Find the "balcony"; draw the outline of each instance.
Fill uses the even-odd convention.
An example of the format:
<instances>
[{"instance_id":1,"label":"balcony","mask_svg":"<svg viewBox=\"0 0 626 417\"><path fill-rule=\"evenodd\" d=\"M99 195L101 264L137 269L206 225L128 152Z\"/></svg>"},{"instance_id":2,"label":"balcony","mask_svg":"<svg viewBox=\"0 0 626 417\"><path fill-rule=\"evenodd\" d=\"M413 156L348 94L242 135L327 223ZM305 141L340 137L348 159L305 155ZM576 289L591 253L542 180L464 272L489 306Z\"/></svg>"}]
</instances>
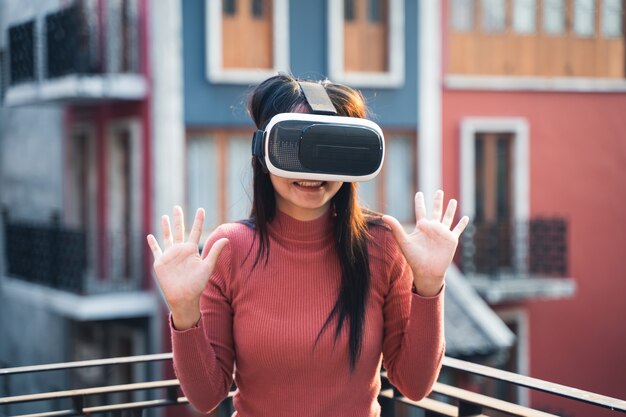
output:
<instances>
[{"instance_id":1,"label":"balcony","mask_svg":"<svg viewBox=\"0 0 626 417\"><path fill-rule=\"evenodd\" d=\"M4 239L6 274L0 283L9 296L47 305L54 311L64 316L77 320L111 319L121 317L141 317L154 314L158 306L157 297L145 288L145 277L142 253L142 234L112 231L96 234L80 228L73 228L62 224L56 215L47 223L11 219L5 211L2 217L4 224Z\"/></svg>"},{"instance_id":2,"label":"balcony","mask_svg":"<svg viewBox=\"0 0 626 417\"><path fill-rule=\"evenodd\" d=\"M112 1L103 3L105 7L99 8L99 2L87 1L78 1L65 8L48 14L42 19L38 18L10 26L8 30L9 47L8 52L8 88L5 95L5 105L13 106L51 102L94 102L106 100L138 100L146 97L147 85L141 72L140 55L140 20L136 1Z\"/></svg>"},{"instance_id":3,"label":"balcony","mask_svg":"<svg viewBox=\"0 0 626 417\"><path fill-rule=\"evenodd\" d=\"M510 223L484 222L471 222L461 239L460 246L460 263L462 271L473 286L488 302L493 304L502 302L541 298L559 298L572 296L575 291L575 283L568 275L568 231L567 222L561 218L532 218L525 222Z\"/></svg>"},{"instance_id":4,"label":"balcony","mask_svg":"<svg viewBox=\"0 0 626 417\"><path fill-rule=\"evenodd\" d=\"M0 387L4 387L4 392L0 390L0 415L7 416L20 416L41 417L95 415L107 414L115 416L141 416L149 414L151 409L167 407L179 407L189 403L180 389L178 380L174 379L139 382L128 381L124 384L116 385L85 387L76 387L72 389L16 395L11 390L10 378L47 372L64 372L90 368L128 367L172 361L172 353L149 355L0 369ZM407 410L420 409L428 416L513 416L556 417L556 415L441 382L436 382L430 395L420 401L413 401L404 397L388 382L385 372L381 372L383 386L378 399L382 408L381 417L407 416ZM446 357L443 361L443 371L450 370L567 398L575 402L588 403L591 407L591 412L605 408L612 410L616 416L626 413L626 401L480 365ZM231 401L234 390L229 395L218 408L219 415L230 415L233 410ZM111 401L116 398L122 401Z\"/></svg>"}]
</instances>

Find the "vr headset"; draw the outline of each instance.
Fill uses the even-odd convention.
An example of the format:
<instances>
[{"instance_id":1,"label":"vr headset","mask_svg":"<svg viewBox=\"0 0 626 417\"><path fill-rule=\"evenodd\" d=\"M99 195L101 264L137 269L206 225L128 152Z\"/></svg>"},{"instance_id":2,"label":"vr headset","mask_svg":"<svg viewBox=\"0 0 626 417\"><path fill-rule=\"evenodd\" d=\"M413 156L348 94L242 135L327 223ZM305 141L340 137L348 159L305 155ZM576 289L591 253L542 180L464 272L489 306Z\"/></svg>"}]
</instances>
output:
<instances>
[{"instance_id":1,"label":"vr headset","mask_svg":"<svg viewBox=\"0 0 626 417\"><path fill-rule=\"evenodd\" d=\"M299 82L307 101L313 110L313 114L295 113L280 113L271 118L263 130L258 130L254 133L252 143L252 154L257 157L265 170L274 175L285 178L351 182L366 181L374 178L380 171L384 157L384 137L381 128L375 123L366 119L336 116L336 110L322 85L314 82Z\"/></svg>"}]
</instances>

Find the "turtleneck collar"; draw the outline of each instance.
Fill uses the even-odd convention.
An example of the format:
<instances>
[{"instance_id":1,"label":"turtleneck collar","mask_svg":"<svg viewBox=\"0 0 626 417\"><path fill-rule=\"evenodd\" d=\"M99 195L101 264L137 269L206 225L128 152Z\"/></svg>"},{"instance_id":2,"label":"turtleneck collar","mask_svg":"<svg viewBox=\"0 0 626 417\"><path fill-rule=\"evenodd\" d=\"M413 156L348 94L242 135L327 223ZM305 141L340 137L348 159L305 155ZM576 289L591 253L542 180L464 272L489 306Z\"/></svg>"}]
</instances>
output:
<instances>
[{"instance_id":1,"label":"turtleneck collar","mask_svg":"<svg viewBox=\"0 0 626 417\"><path fill-rule=\"evenodd\" d=\"M332 210L329 210L318 218L310 221L303 221L294 218L277 209L276 208L275 216L268 226L268 230L276 235L286 239L302 241L318 241L332 236L334 231L335 217Z\"/></svg>"}]
</instances>

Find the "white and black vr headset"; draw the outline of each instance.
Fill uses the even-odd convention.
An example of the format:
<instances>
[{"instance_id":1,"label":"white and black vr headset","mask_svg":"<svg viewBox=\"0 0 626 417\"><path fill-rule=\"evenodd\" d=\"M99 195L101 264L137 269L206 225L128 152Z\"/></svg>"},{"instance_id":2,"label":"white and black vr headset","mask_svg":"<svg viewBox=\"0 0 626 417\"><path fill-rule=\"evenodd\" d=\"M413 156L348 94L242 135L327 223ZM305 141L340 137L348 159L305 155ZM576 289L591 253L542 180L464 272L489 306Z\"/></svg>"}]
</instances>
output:
<instances>
[{"instance_id":1,"label":"white and black vr headset","mask_svg":"<svg viewBox=\"0 0 626 417\"><path fill-rule=\"evenodd\" d=\"M296 113L279 113L269 120L264 130L258 130L254 133L252 143L252 153L269 173L283 178L352 182L372 180L379 172L383 163L385 146L383 132L377 124L369 120L358 118L336 116L336 110L322 85L314 82L299 82L308 103L313 110L313 114Z\"/></svg>"}]
</instances>

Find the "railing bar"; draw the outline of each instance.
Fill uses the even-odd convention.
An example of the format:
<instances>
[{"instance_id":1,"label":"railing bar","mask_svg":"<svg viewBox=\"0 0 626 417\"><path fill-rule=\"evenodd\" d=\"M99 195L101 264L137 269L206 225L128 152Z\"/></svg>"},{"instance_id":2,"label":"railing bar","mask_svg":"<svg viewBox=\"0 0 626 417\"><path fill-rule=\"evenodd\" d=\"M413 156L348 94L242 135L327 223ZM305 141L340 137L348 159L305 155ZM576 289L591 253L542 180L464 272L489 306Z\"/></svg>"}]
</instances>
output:
<instances>
[{"instance_id":1,"label":"railing bar","mask_svg":"<svg viewBox=\"0 0 626 417\"><path fill-rule=\"evenodd\" d=\"M79 361L60 363L40 365L17 367L0 369L0 376L24 373L30 373L79 368L133 363L137 363L157 361L171 360L173 356L172 353L162 353L158 354L144 355L93 360Z\"/></svg>"},{"instance_id":2,"label":"railing bar","mask_svg":"<svg viewBox=\"0 0 626 417\"><path fill-rule=\"evenodd\" d=\"M481 394L456 387L440 383L434 383L433 392L457 399L463 402L504 412L513 415L524 417L558 417L556 415L532 409L516 404Z\"/></svg>"},{"instance_id":3,"label":"railing bar","mask_svg":"<svg viewBox=\"0 0 626 417\"><path fill-rule=\"evenodd\" d=\"M443 357L443 366L511 383L517 385L587 403L604 407L617 411L626 412L626 401L558 384L506 371L495 369L485 366L449 357Z\"/></svg>"},{"instance_id":4,"label":"railing bar","mask_svg":"<svg viewBox=\"0 0 626 417\"><path fill-rule=\"evenodd\" d=\"M88 407L84 408L82 414L77 413L75 410L67 410L33 414L23 415L17 415L12 417L69 417L74 416L96 414L111 411L122 411L140 408L150 408L171 406L184 405L189 403L187 397L179 397L175 400L167 399L160 399L110 405ZM234 395L235 391L230 391L227 397L232 398Z\"/></svg>"},{"instance_id":5,"label":"railing bar","mask_svg":"<svg viewBox=\"0 0 626 417\"><path fill-rule=\"evenodd\" d=\"M166 388L179 385L179 381L175 379L171 380L149 382L100 387L73 390L50 392L35 394L23 395L0 398L0 405L39 401L44 400L64 398L79 396L102 394L151 389Z\"/></svg>"},{"instance_id":6,"label":"railing bar","mask_svg":"<svg viewBox=\"0 0 626 417\"><path fill-rule=\"evenodd\" d=\"M76 412L76 410L61 410L59 411L46 412L40 413L20 415L15 415L11 417L69 417L82 415Z\"/></svg>"}]
</instances>

